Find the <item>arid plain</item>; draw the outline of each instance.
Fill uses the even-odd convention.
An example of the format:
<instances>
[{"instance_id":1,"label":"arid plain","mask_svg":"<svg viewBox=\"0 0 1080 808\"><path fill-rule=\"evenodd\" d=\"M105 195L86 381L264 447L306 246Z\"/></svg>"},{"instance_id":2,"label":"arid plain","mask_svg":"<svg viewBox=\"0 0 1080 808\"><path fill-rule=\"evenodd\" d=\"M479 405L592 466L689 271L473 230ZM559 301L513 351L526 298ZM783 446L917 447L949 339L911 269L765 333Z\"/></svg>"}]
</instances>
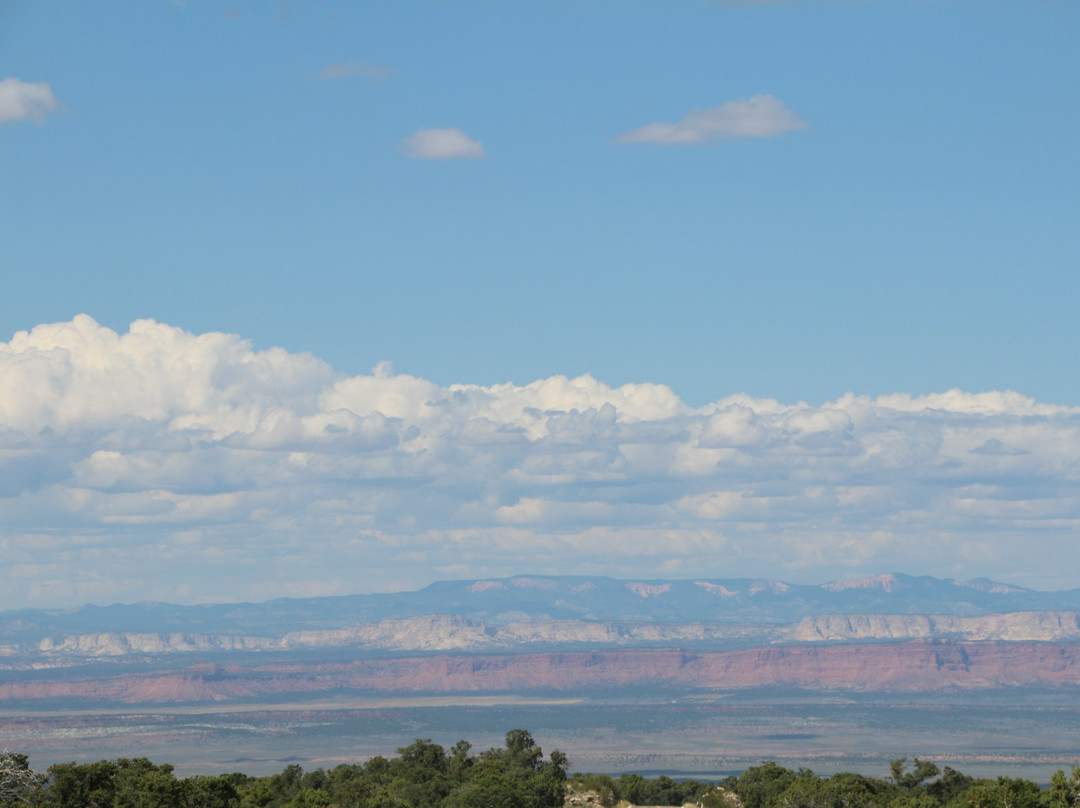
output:
<instances>
[{"instance_id":1,"label":"arid plain","mask_svg":"<svg viewBox=\"0 0 1080 808\"><path fill-rule=\"evenodd\" d=\"M496 745L510 727L528 728L543 746L560 748L582 770L720 774L742 770L766 758L823 772L846 769L881 775L892 758L918 755L972 773L1011 773L1039 780L1080 758L1080 600L1077 592L1043 593L987 582L886 575L815 586L796 586L777 581L634 581L568 577L446 582L412 593L199 607L147 604L55 612L9 612L1 615L0 739L31 756L35 764L139 755L174 763L180 772L276 771L287 761L313 768L390 752L418 738Z\"/></svg>"}]
</instances>

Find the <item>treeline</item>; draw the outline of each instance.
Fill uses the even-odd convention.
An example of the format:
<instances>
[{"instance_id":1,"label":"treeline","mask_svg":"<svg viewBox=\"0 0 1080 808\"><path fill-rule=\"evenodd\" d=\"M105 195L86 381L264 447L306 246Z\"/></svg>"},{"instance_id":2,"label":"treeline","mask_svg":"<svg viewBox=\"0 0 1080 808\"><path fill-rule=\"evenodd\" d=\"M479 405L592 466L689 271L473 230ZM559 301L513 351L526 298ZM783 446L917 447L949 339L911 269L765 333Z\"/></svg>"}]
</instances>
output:
<instances>
[{"instance_id":1,"label":"treeline","mask_svg":"<svg viewBox=\"0 0 1080 808\"><path fill-rule=\"evenodd\" d=\"M506 735L505 746L470 755L471 745L461 740L449 750L424 739L398 750L397 758L374 757L365 763L304 772L300 765L288 765L281 773L260 778L237 773L181 779L174 776L172 765L157 765L145 759L122 759L85 764L57 763L41 775L34 774L25 755L7 752L0 756L0 806L29 806L41 808L327 808L562 808L569 760L556 749L546 759L529 732L515 728Z\"/></svg>"},{"instance_id":2,"label":"treeline","mask_svg":"<svg viewBox=\"0 0 1080 808\"><path fill-rule=\"evenodd\" d=\"M635 775L576 774L567 778L568 759L555 749L546 760L529 732L517 728L506 735L505 746L472 754L470 745L462 740L448 750L428 740L418 740L391 758L375 757L363 764L348 764L306 772L298 765L289 765L280 773L260 778L238 773L177 779L172 766L141 759L55 764L42 774L34 773L25 754L0 752L0 807L50 808L561 808L567 798L609 808L621 804L668 806L697 805L703 808L1080 808L1080 768L1053 774L1049 789L1022 778L977 779L917 758L910 767L905 759L892 761L888 775L879 779L852 773L820 776L807 769L791 770L770 761L718 782Z\"/></svg>"},{"instance_id":3,"label":"treeline","mask_svg":"<svg viewBox=\"0 0 1080 808\"><path fill-rule=\"evenodd\" d=\"M933 763L916 758L910 768L906 759L892 760L888 777L876 778L853 773L820 776L808 769L791 770L770 761L749 769L737 777L729 777L717 783L688 780L674 781L664 776L651 780L632 773L617 777L593 774L575 774L569 781L569 789L595 794L595 801L605 808L619 804L678 806L689 803L708 808L1080 808L1080 768L1074 769L1070 778L1061 769L1052 776L1050 788L1044 790L1037 783L1021 778L973 778L946 766L943 770Z\"/></svg>"}]
</instances>

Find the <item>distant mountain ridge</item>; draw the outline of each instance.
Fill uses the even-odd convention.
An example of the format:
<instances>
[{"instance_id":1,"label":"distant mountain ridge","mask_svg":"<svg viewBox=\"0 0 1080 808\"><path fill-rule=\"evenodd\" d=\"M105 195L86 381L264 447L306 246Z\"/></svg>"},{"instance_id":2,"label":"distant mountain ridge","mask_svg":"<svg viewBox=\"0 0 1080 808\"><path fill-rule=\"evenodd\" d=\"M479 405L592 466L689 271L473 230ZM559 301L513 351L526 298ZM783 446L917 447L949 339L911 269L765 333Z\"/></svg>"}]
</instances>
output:
<instances>
[{"instance_id":1,"label":"distant mountain ridge","mask_svg":"<svg viewBox=\"0 0 1080 808\"><path fill-rule=\"evenodd\" d=\"M624 580L582 576L534 576L438 582L418 591L204 606L146 603L56 611L27 609L0 613L0 702L45 703L52 698L133 703L211 701L362 690L384 692L576 691L581 688L666 687L696 692L771 686L856 690L1019 687L1080 688L1080 591L1040 592L981 579L962 581L889 573L810 586L767 579Z\"/></svg>"},{"instance_id":2,"label":"distant mountain ridge","mask_svg":"<svg viewBox=\"0 0 1080 808\"><path fill-rule=\"evenodd\" d=\"M828 582L820 585L793 584L771 579L619 579L596 576L516 576L508 578L440 581L416 591L307 598L283 598L264 602L185 606L156 602L87 606L67 610L27 609L0 611L0 637L49 625L64 630L157 630L164 622L178 630L197 630L211 624L239 632L272 620L285 631L311 627L313 623L343 625L433 614L454 614L500 622L530 619L636 620L647 621L703 621L756 620L787 622L817 613L951 614L969 616L1029 610L1080 610L1080 589L1051 592L1038 591L982 579L964 581L893 573Z\"/></svg>"},{"instance_id":3,"label":"distant mountain ridge","mask_svg":"<svg viewBox=\"0 0 1080 808\"><path fill-rule=\"evenodd\" d=\"M556 647L657 645L724 646L802 642L833 642L932 638L1059 641L1080 639L1080 590L1041 592L981 579L961 581L895 573L812 585L792 584L770 579L624 580L593 576L534 576L438 582L413 592L279 600L257 603L187 606L153 603L86 607L70 610L23 610L0 612L0 662L33 656L123 656L132 654L291 651L324 647L435 651L518 649L538 645Z\"/></svg>"}]
</instances>

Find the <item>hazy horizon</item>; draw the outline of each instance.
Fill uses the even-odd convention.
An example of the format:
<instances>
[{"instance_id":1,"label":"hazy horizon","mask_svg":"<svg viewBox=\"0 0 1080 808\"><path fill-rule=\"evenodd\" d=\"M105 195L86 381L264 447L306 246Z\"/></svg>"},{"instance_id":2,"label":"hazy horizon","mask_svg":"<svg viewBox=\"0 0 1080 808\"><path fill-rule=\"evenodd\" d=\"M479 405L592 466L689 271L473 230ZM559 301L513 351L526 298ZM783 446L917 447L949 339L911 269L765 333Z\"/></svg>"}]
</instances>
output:
<instances>
[{"instance_id":1,"label":"hazy horizon","mask_svg":"<svg viewBox=\"0 0 1080 808\"><path fill-rule=\"evenodd\" d=\"M902 575L913 577L937 577L911 573L888 572L864 576L847 576L826 580L783 580L761 576L743 576L736 578L693 576L688 577L666 576L638 576L631 578L620 578L616 576L588 575L571 573L563 574L547 574L521 573L498 577L434 579L408 588L362 589L330 595L316 595L311 597L363 597L371 595L382 595L405 594L441 584L461 582L493 583L497 582L536 579L586 579L607 578L617 581L650 583L703 582L740 580L755 581L772 581L795 586L825 587L831 584L862 582L869 578L878 578ZM11 612L29 609L64 612L80 609L84 607L105 608L116 606L138 606L144 604L153 604L175 606L226 606L247 603L256 605L284 599L288 600L307 599L303 596L284 596L260 601L210 598L185 602L146 600L89 602L65 606L9 607L0 608L0 612ZM1071 590L1025 588L1009 581L981 577L968 579L956 579L936 578L958 584L982 582L1041 593L1050 594Z\"/></svg>"}]
</instances>

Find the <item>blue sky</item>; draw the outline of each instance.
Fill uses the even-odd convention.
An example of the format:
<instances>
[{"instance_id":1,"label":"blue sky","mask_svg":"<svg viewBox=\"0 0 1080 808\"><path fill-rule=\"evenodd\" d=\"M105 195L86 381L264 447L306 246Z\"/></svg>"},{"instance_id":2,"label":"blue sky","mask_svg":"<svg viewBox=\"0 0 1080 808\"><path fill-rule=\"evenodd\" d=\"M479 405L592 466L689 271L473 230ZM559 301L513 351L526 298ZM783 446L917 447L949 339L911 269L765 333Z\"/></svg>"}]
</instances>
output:
<instances>
[{"instance_id":1,"label":"blue sky","mask_svg":"<svg viewBox=\"0 0 1080 808\"><path fill-rule=\"evenodd\" d=\"M929 412L954 388L975 397L947 399L963 415L987 393L958 457L988 464L963 480L997 501L1049 506L1033 529L1050 548L1072 548L1078 515L1065 482L1074 469L1072 408L1080 405L1078 290L1080 7L1073 0L694 2L128 2L101 4L0 0L0 218L4 223L0 332L6 365L0 504L21 521L0 534L31 565L46 538L108 553L138 545L144 565L114 577L71 548L71 567L27 572L12 597L42 602L141 597L222 599L224 590L254 596L267 571L252 560L254 503L207 522L179 518L132 538L114 527L138 492L136 466L169 453L195 477L230 480L232 427L254 440L277 409L300 419L328 416L327 389L369 375L379 362L446 393L461 384L503 401L450 419L527 434L536 453L502 457L497 474L551 461L528 422L533 381L590 376L543 406L581 418L611 402L617 423L663 423L664 443L699 447L706 420L742 401L761 423L726 448L799 443L791 411L820 417L867 451L873 429L837 402L871 400L904 441L928 427L942 438L933 463L949 465L949 422ZM909 548L945 526L897 527L923 506L894 490L895 505L826 529L798 510L755 528L779 535L800 518L799 541L758 554L732 547L736 528L635 513L613 489L586 496L586 466L564 471L567 490L505 488L495 477L461 486L449 447L442 468L425 472L416 500L372 470L326 473L398 503L341 506L374 518L430 504L433 485L449 498L422 529L398 525L335 591L413 584L474 569L435 558L435 529L489 530L493 512L525 502L601 502L586 516L572 509L525 527L559 539L543 569L596 568L622 552L624 575L657 569L654 552L582 537L597 526L664 545L662 527L703 537L666 556L671 574L763 573L784 560L791 578L899 569ZM631 504L671 503L707 493L667 459L653 467L587 418L592 450L624 457ZM240 355L268 358L281 399L252 388L247 405L217 377L188 381L206 394L185 406L138 404L141 385L180 390L195 358L235 372ZM973 550L953 535L941 559L906 570L987 574L1080 587L1055 564L1017 576L1015 557ZM162 559L201 530L202 552L249 559L249 577L216 573L196 592ZM314 478L293 512L277 514L332 558L359 527L316 528L311 510L332 498ZM788 465L744 466L710 455L711 493L751 490L794 473ZM949 515L948 531L994 533L997 550L1026 542L1024 528L938 492L967 516ZM866 481L855 460L822 478L825 459L802 472L800 497ZM353 415L393 417L391 444L451 416L381 411L363 395ZM195 419L223 454L198 457L165 437ZM75 526L54 515L57 496L109 500ZM287 483L240 476L198 496L271 493ZM679 404L620 409L625 384L673 395ZM135 464L108 482L80 467L105 450ZM171 326L138 344L110 341L143 317ZM519 573L523 558L487 548L482 574ZM317 568L289 580L282 562L283 592L317 591ZM898 416L893 394L924 402L925 421ZM287 367L317 364L303 403ZM187 476L142 492L189 492ZM1052 438L1014 431L1044 417ZM20 341L15 335L53 322L64 326ZM110 407L71 399L109 392ZM230 422L221 407L263 413ZM879 547L841 559L840 546ZM230 334L208 349L195 335ZM908 478L926 471L905 454Z\"/></svg>"}]
</instances>

